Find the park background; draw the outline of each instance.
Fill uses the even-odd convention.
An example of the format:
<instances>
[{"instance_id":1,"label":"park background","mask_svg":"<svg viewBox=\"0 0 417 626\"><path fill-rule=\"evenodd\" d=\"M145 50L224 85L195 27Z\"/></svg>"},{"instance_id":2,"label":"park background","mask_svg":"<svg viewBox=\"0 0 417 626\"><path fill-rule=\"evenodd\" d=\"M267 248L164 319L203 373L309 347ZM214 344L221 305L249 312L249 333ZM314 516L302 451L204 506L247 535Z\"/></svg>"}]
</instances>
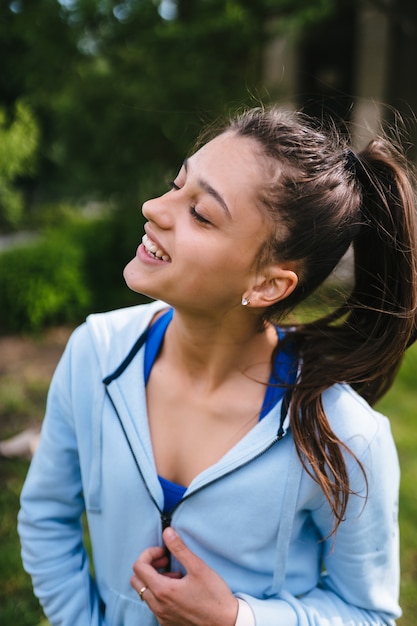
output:
<instances>
[{"instance_id":1,"label":"park background","mask_svg":"<svg viewBox=\"0 0 417 626\"><path fill-rule=\"evenodd\" d=\"M121 271L134 252L142 234L140 207L144 200L165 190L202 127L246 105L276 103L333 119L359 149L383 124L396 133L413 163L417 158L417 86L414 69L417 52L417 2L411 0L2 0L0 7L0 440L41 422L49 379L70 332L88 313L138 303L141 298L124 287ZM378 407L390 417L402 465L400 514L402 572L401 595L404 614L399 626L415 626L417 610L417 454L417 384L417 349L410 349L394 387ZM0 459L0 623L6 626L37 626L44 618L21 565L16 528L17 501L29 461L20 459Z\"/></svg>"}]
</instances>

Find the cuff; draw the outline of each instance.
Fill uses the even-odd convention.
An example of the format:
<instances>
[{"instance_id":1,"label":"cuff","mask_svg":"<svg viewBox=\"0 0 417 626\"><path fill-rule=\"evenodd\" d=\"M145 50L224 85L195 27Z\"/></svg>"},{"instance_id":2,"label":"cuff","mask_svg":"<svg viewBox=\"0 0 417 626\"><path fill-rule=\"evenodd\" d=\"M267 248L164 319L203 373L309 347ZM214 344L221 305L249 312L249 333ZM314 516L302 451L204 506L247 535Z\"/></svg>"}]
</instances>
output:
<instances>
[{"instance_id":1,"label":"cuff","mask_svg":"<svg viewBox=\"0 0 417 626\"><path fill-rule=\"evenodd\" d=\"M251 608L248 603L244 600L237 598L238 602L238 611L235 626L255 626L255 618Z\"/></svg>"}]
</instances>

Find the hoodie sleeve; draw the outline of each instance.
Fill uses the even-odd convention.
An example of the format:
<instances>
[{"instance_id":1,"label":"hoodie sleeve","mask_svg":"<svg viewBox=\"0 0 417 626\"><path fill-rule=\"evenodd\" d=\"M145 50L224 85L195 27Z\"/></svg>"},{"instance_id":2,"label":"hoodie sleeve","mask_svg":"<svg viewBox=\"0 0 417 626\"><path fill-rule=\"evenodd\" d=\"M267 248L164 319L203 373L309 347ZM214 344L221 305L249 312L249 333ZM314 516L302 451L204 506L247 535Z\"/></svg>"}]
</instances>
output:
<instances>
[{"instance_id":1,"label":"hoodie sleeve","mask_svg":"<svg viewBox=\"0 0 417 626\"><path fill-rule=\"evenodd\" d=\"M100 610L100 602L94 581L90 575L88 557L83 541L83 524L84 502L76 432L71 399L71 366L74 337L83 332L82 327L73 335L55 372L48 395L47 408L39 445L31 464L21 495L21 508L18 518L18 531L21 539L23 564L27 572L31 575L35 594L39 599L51 626L105 626Z\"/></svg>"},{"instance_id":2,"label":"hoodie sleeve","mask_svg":"<svg viewBox=\"0 0 417 626\"><path fill-rule=\"evenodd\" d=\"M336 537L328 535L331 530L331 515L327 502L313 513L313 520L323 539L323 568L317 587L300 596L296 597L284 589L278 599L260 600L244 594L237 594L247 601L254 613L257 626L274 626L280 624L287 626L381 626L394 626L401 613L398 603L399 587L399 542L398 519L399 465L396 451L387 419L379 415L377 430L365 449L360 457L366 473L367 490L361 470L356 463L351 464L351 487L354 493L350 497L344 521L340 524Z\"/></svg>"}]
</instances>

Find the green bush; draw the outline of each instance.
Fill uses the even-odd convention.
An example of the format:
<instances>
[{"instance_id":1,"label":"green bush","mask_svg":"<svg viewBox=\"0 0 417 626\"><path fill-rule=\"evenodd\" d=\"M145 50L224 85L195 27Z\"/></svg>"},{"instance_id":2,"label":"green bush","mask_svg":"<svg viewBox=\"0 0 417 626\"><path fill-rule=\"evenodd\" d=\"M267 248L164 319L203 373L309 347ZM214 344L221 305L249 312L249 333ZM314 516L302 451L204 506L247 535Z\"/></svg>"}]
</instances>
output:
<instances>
[{"instance_id":1,"label":"green bush","mask_svg":"<svg viewBox=\"0 0 417 626\"><path fill-rule=\"evenodd\" d=\"M82 247L66 236L64 231L50 231L41 240L26 247L17 248L3 252L0 258L0 291L1 295L0 318L0 326L3 331L37 331L49 324L54 323L72 322L85 314L90 304L91 296L86 286L83 269L84 263L84 255Z\"/></svg>"},{"instance_id":2,"label":"green bush","mask_svg":"<svg viewBox=\"0 0 417 626\"><path fill-rule=\"evenodd\" d=\"M105 311L146 301L145 297L129 290L125 283L123 276L123 268L133 256L140 237L140 227L133 229L127 227L118 214L93 220L76 219L66 226L66 236L83 249L83 270L85 285L90 295L90 312Z\"/></svg>"},{"instance_id":3,"label":"green bush","mask_svg":"<svg viewBox=\"0 0 417 626\"><path fill-rule=\"evenodd\" d=\"M25 331L36 332L52 324L61 323L77 324L87 313L109 310L146 301L145 297L132 292L127 288L122 275L123 268L133 255L141 229L128 231L119 216L107 216L97 219L86 219L68 211L62 218L60 225L48 229L39 240L27 246L5 251L0 254L0 331L4 333Z\"/></svg>"},{"instance_id":4,"label":"green bush","mask_svg":"<svg viewBox=\"0 0 417 626\"><path fill-rule=\"evenodd\" d=\"M127 305L133 302L135 298L126 286L122 273L124 267L133 255L135 249L127 244L126 237L117 221L112 217L105 217L94 220L74 220L66 228L67 235L83 249L83 269L85 285L91 295L90 302L92 312L107 310Z\"/></svg>"}]
</instances>

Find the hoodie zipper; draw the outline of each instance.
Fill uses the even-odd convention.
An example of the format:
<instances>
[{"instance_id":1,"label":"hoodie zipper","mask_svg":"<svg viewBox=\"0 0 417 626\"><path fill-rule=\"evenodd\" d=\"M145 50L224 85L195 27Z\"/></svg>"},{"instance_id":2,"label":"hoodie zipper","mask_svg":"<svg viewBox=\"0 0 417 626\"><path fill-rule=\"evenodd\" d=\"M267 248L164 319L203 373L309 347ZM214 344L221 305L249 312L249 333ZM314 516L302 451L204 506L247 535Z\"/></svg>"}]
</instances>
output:
<instances>
[{"instance_id":1,"label":"hoodie zipper","mask_svg":"<svg viewBox=\"0 0 417 626\"><path fill-rule=\"evenodd\" d=\"M161 514L161 519L163 515L165 515L166 519L170 521L174 512L182 503L201 491L240 470L259 458L269 451L282 437L276 436L268 445L254 456L228 471L206 483L200 487L194 490L190 493L184 496L167 514Z\"/></svg>"},{"instance_id":2,"label":"hoodie zipper","mask_svg":"<svg viewBox=\"0 0 417 626\"><path fill-rule=\"evenodd\" d=\"M206 483L185 496L166 514L159 506L151 492L138 462L134 453L129 439L117 409L114 403L105 381L106 393L113 407L124 434L136 466L151 500L159 513L161 522L161 534L165 529L171 525L172 517L181 504L193 496L223 479L235 473L261 457L269 451L278 442L284 437L285 433L283 426L288 410L292 393L292 388L287 392L282 400L281 408L280 423L276 437L264 448L255 455L230 470ZM165 571L169 573L171 566L171 555L165 546L166 555L168 559L168 565Z\"/></svg>"},{"instance_id":3,"label":"hoodie zipper","mask_svg":"<svg viewBox=\"0 0 417 626\"><path fill-rule=\"evenodd\" d=\"M284 436L278 436L278 434L270 444L254 456L220 476L215 478L181 498L181 500L167 513L163 512L156 503L153 497L151 496L160 514L162 531L166 528L171 525L172 517L174 513L185 501L228 476L233 474L245 467L265 454ZM163 571L167 572L171 571L171 556L169 551L165 546L165 554L168 559L168 567ZM140 471L143 480L143 475Z\"/></svg>"}]
</instances>

